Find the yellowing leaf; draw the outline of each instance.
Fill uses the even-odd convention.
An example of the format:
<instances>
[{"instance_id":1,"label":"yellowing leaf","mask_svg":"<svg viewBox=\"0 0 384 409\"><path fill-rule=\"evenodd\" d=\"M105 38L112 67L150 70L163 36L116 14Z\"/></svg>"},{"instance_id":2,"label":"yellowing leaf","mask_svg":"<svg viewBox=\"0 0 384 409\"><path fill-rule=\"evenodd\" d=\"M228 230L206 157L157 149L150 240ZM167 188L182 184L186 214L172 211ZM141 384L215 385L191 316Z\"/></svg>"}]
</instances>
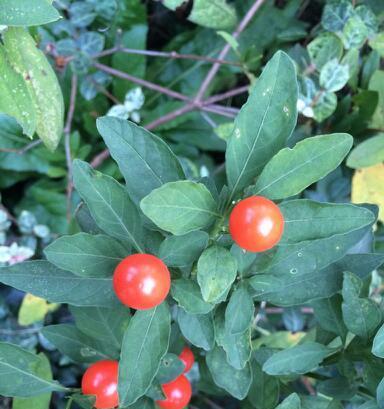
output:
<instances>
[{"instance_id":1,"label":"yellowing leaf","mask_svg":"<svg viewBox=\"0 0 384 409\"><path fill-rule=\"evenodd\" d=\"M36 322L41 321L44 319L47 313L53 311L58 308L59 304L50 304L44 299L35 296L31 294L27 294L24 298L20 308L18 317L18 321L20 325L25 326L30 325Z\"/></svg>"},{"instance_id":2,"label":"yellowing leaf","mask_svg":"<svg viewBox=\"0 0 384 409\"><path fill-rule=\"evenodd\" d=\"M299 332L293 333L289 331L279 331L269 335L263 336L259 338L252 342L252 348L257 349L264 345L270 348L283 349L291 347L297 345L306 334L303 332Z\"/></svg>"},{"instance_id":3,"label":"yellowing leaf","mask_svg":"<svg viewBox=\"0 0 384 409\"><path fill-rule=\"evenodd\" d=\"M379 206L379 220L384 222L384 163L358 170L354 174L352 181L352 203L372 203Z\"/></svg>"}]
</instances>

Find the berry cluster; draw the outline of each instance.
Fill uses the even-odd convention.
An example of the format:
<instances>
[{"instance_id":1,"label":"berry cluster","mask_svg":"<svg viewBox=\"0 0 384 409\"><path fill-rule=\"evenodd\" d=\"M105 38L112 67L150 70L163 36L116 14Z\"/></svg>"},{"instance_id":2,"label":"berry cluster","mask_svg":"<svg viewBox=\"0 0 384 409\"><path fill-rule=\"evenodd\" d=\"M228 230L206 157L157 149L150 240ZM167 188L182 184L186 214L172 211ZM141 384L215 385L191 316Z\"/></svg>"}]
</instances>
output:
<instances>
[{"instance_id":1,"label":"berry cluster","mask_svg":"<svg viewBox=\"0 0 384 409\"><path fill-rule=\"evenodd\" d=\"M162 260L150 254L133 254L121 261L115 270L113 278L113 285L116 295L122 303L132 309L143 310L154 308L165 300L169 292L171 284L171 278L169 270ZM229 229L233 240L244 250L255 252L267 251L278 243L283 233L284 225L284 218L278 206L268 199L260 196L252 196L237 203L230 214L229 221ZM98 361L88 368L82 379L82 390L84 394L96 396L95 408L100 409L110 409L118 406L118 361ZM181 409L187 406L192 396L192 389L189 380L182 374L174 380L161 386L166 399L155 402L160 407L166 409ZM194 362L193 352L186 346L179 356L185 367L184 374L190 370Z\"/></svg>"}]
</instances>

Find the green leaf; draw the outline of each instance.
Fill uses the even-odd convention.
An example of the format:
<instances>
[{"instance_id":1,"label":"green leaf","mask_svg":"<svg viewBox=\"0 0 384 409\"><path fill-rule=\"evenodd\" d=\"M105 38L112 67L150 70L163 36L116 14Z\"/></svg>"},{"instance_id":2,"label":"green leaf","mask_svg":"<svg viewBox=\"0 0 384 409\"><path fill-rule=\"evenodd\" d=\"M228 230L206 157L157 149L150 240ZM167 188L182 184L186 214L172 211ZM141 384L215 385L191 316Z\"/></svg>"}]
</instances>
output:
<instances>
[{"instance_id":1,"label":"green leaf","mask_svg":"<svg viewBox=\"0 0 384 409\"><path fill-rule=\"evenodd\" d=\"M302 409L343 409L343 406L339 401L335 400L330 400L330 399L326 397L314 396L302 395L301 398Z\"/></svg>"},{"instance_id":2,"label":"green leaf","mask_svg":"<svg viewBox=\"0 0 384 409\"><path fill-rule=\"evenodd\" d=\"M246 331L249 327L252 321L255 309L253 301L248 290L245 286L239 286L232 294L231 296L225 312L225 327L229 334L233 335L242 333Z\"/></svg>"},{"instance_id":3,"label":"green leaf","mask_svg":"<svg viewBox=\"0 0 384 409\"><path fill-rule=\"evenodd\" d=\"M329 379L323 381L319 383L317 389L319 394L331 397L339 400L343 400L347 401L353 398L357 391L357 387L353 380L347 378L343 376L336 376L336 377Z\"/></svg>"},{"instance_id":4,"label":"green leaf","mask_svg":"<svg viewBox=\"0 0 384 409\"><path fill-rule=\"evenodd\" d=\"M51 5L52 1L48 0L2 0L0 11L0 25L15 26L34 26L46 24L57 20L61 18L59 12Z\"/></svg>"},{"instance_id":5,"label":"green leaf","mask_svg":"<svg viewBox=\"0 0 384 409\"><path fill-rule=\"evenodd\" d=\"M277 276L282 275L300 275L306 273L311 273L317 269L321 269L342 258L351 247L359 242L363 236L371 230L371 225L361 229L344 234L335 235L327 238L297 243L298 244L277 246L275 250L268 252L257 258L252 268L252 273L269 273ZM383 258L379 255L374 255L368 254L363 256L364 258L378 262ZM348 258L355 258L351 254Z\"/></svg>"},{"instance_id":6,"label":"green leaf","mask_svg":"<svg viewBox=\"0 0 384 409\"><path fill-rule=\"evenodd\" d=\"M364 141L358 145L352 150L347 159L347 166L356 169L372 166L376 164L380 163L384 161L384 133L379 133L379 134Z\"/></svg>"},{"instance_id":7,"label":"green leaf","mask_svg":"<svg viewBox=\"0 0 384 409\"><path fill-rule=\"evenodd\" d=\"M45 373L43 376L41 373L46 366L46 361L42 356L38 356L15 345L8 343L0 342L0 375L1 379L0 388L0 394L4 396L13 397L28 397L35 396L53 391L66 391L66 388L55 381L46 378Z\"/></svg>"},{"instance_id":8,"label":"green leaf","mask_svg":"<svg viewBox=\"0 0 384 409\"><path fill-rule=\"evenodd\" d=\"M317 122L321 122L325 119L332 115L335 111L337 107L337 97L335 93L331 92L324 92L319 92L319 96L315 102L313 109L314 118Z\"/></svg>"},{"instance_id":9,"label":"green leaf","mask_svg":"<svg viewBox=\"0 0 384 409\"><path fill-rule=\"evenodd\" d=\"M184 337L192 344L207 351L211 350L213 348L215 339L214 332L214 326L212 317L211 313L202 315L200 314L189 314L182 309L178 309L177 320L181 331Z\"/></svg>"},{"instance_id":10,"label":"green leaf","mask_svg":"<svg viewBox=\"0 0 384 409\"><path fill-rule=\"evenodd\" d=\"M119 349L113 348L109 345L105 343L104 344L96 339L91 338L84 334L73 325L71 324L59 324L44 327L41 331L45 338L47 338L60 352L69 357L73 361L81 363L90 363L105 359L117 359L119 355Z\"/></svg>"},{"instance_id":11,"label":"green leaf","mask_svg":"<svg viewBox=\"0 0 384 409\"><path fill-rule=\"evenodd\" d=\"M343 51L343 44L339 37L332 33L326 32L320 34L312 41L308 44L307 49L310 56L317 69L321 69L327 62L333 59L339 60L341 58Z\"/></svg>"},{"instance_id":12,"label":"green leaf","mask_svg":"<svg viewBox=\"0 0 384 409\"><path fill-rule=\"evenodd\" d=\"M339 32L343 30L345 24L354 12L352 4L347 0L340 0L342 1L328 3L324 8L321 22L324 28L329 31L334 32Z\"/></svg>"},{"instance_id":13,"label":"green leaf","mask_svg":"<svg viewBox=\"0 0 384 409\"><path fill-rule=\"evenodd\" d=\"M342 291L343 300L342 309L344 321L349 331L365 339L367 339L374 334L374 332L380 324L382 319L382 314L379 306L372 300L365 298L360 298L360 294L363 284L362 280L357 276L349 272L345 272Z\"/></svg>"},{"instance_id":14,"label":"green leaf","mask_svg":"<svg viewBox=\"0 0 384 409\"><path fill-rule=\"evenodd\" d=\"M379 29L379 22L378 18L373 11L370 6L362 4L362 5L357 6L355 10L355 14L359 16L361 18L365 25L368 31L368 34L370 37L377 33Z\"/></svg>"},{"instance_id":15,"label":"green leaf","mask_svg":"<svg viewBox=\"0 0 384 409\"><path fill-rule=\"evenodd\" d=\"M368 30L362 19L357 15L355 15L348 20L343 29L342 35L341 35L344 45L345 49L357 48L357 49L362 47L368 35Z\"/></svg>"},{"instance_id":16,"label":"green leaf","mask_svg":"<svg viewBox=\"0 0 384 409\"><path fill-rule=\"evenodd\" d=\"M225 313L224 308L219 308L216 312L214 320L215 336L217 345L222 347L226 353L228 363L234 368L239 370L244 368L250 360L252 351L251 344L251 327L247 328L243 333L234 335L230 334L225 325Z\"/></svg>"},{"instance_id":17,"label":"green leaf","mask_svg":"<svg viewBox=\"0 0 384 409\"><path fill-rule=\"evenodd\" d=\"M70 310L75 319L75 324L82 332L90 337L97 339L103 342L107 343L115 348L120 349L124 333L130 321L130 310L123 305L117 305L112 308L92 307L81 307L71 306Z\"/></svg>"},{"instance_id":18,"label":"green leaf","mask_svg":"<svg viewBox=\"0 0 384 409\"><path fill-rule=\"evenodd\" d=\"M334 333L338 335L343 339L345 339L347 334L347 329L344 323L342 315L342 308L341 310L342 299L339 294L335 294L334 296L327 298L317 300L312 302L314 310L315 317L317 321L324 330Z\"/></svg>"},{"instance_id":19,"label":"green leaf","mask_svg":"<svg viewBox=\"0 0 384 409\"><path fill-rule=\"evenodd\" d=\"M157 381L163 384L171 382L184 372L185 367L183 363L176 354L168 353L163 358L158 372L156 376Z\"/></svg>"},{"instance_id":20,"label":"green leaf","mask_svg":"<svg viewBox=\"0 0 384 409\"><path fill-rule=\"evenodd\" d=\"M190 265L198 259L204 249L207 248L209 236L206 232L200 231L194 231L181 236L168 236L161 244L159 250L159 256L168 267L185 267Z\"/></svg>"},{"instance_id":21,"label":"green leaf","mask_svg":"<svg viewBox=\"0 0 384 409\"><path fill-rule=\"evenodd\" d=\"M296 144L293 149L287 148L283 149L273 157L263 170L254 187L251 188L252 193L265 196L271 199L281 199L295 195L299 193L307 187L324 177L339 165L352 147L353 139L349 134L336 133L308 138Z\"/></svg>"},{"instance_id":22,"label":"green leaf","mask_svg":"<svg viewBox=\"0 0 384 409\"><path fill-rule=\"evenodd\" d=\"M61 138L63 129L64 107L63 97L61 91L56 75L42 51L38 49L34 40L28 32L22 28L9 28L3 35L4 49L13 68L17 73L21 74L25 81L34 105L37 114L36 131L38 135L50 151L55 150Z\"/></svg>"},{"instance_id":23,"label":"green leaf","mask_svg":"<svg viewBox=\"0 0 384 409\"><path fill-rule=\"evenodd\" d=\"M43 260L39 261L29 261L13 265L13 266L0 268L0 282L26 292L29 292L36 296L46 299L51 302L64 303L80 306L87 306L114 307L118 302L113 291L111 278L94 277L94 278L76 276L69 272L60 269L48 262Z\"/></svg>"},{"instance_id":24,"label":"green leaf","mask_svg":"<svg viewBox=\"0 0 384 409\"><path fill-rule=\"evenodd\" d=\"M78 233L78 234L67 236L62 236L45 248L44 252L47 258L50 262L58 267L80 276L99 277L111 277L116 266L128 253L118 241L106 235L92 235L85 233Z\"/></svg>"},{"instance_id":25,"label":"green leaf","mask_svg":"<svg viewBox=\"0 0 384 409\"><path fill-rule=\"evenodd\" d=\"M295 393L293 393L287 397L281 404L276 407L276 409L301 409L301 402L299 396Z\"/></svg>"},{"instance_id":26,"label":"green leaf","mask_svg":"<svg viewBox=\"0 0 384 409\"><path fill-rule=\"evenodd\" d=\"M30 137L32 137L36 128L36 111L26 83L21 74L14 70L8 61L3 47L0 47L0 92L1 96L0 103L0 111L15 118L22 127L24 133Z\"/></svg>"},{"instance_id":27,"label":"green leaf","mask_svg":"<svg viewBox=\"0 0 384 409\"><path fill-rule=\"evenodd\" d=\"M185 311L190 314L206 314L213 309L214 305L209 303L205 302L202 298L201 292L198 284L190 279L180 278L182 279L173 280L171 290L172 296Z\"/></svg>"},{"instance_id":28,"label":"green leaf","mask_svg":"<svg viewBox=\"0 0 384 409\"><path fill-rule=\"evenodd\" d=\"M370 45L372 49L376 50L378 54L382 57L384 56L384 32L379 32L374 38L370 39L369 44Z\"/></svg>"},{"instance_id":29,"label":"green leaf","mask_svg":"<svg viewBox=\"0 0 384 409\"><path fill-rule=\"evenodd\" d=\"M51 398L51 393L45 393L47 394L42 394L35 397L23 398L13 398L12 409L49 409ZM41 363L37 366L36 375L48 381L52 381L52 374L49 359L42 353L38 355L41 359Z\"/></svg>"},{"instance_id":30,"label":"green leaf","mask_svg":"<svg viewBox=\"0 0 384 409\"><path fill-rule=\"evenodd\" d=\"M238 370L229 365L226 359L226 355L223 349L217 347L207 354L206 361L211 374L216 385L222 388L235 398L241 400L246 397L250 388L252 380L252 373L249 363L244 369Z\"/></svg>"},{"instance_id":31,"label":"green leaf","mask_svg":"<svg viewBox=\"0 0 384 409\"><path fill-rule=\"evenodd\" d=\"M345 258L322 269L297 274L293 269L289 270L284 274L275 275L267 274L257 274L249 280L249 285L254 289L253 295L256 300L263 301L267 301L280 306L288 306L299 305L313 300L330 297L341 289L342 285L342 275L343 271L352 271L364 278L378 266L383 263L384 257L373 254L348 255Z\"/></svg>"},{"instance_id":32,"label":"green leaf","mask_svg":"<svg viewBox=\"0 0 384 409\"><path fill-rule=\"evenodd\" d=\"M119 368L119 382L118 389L119 393L120 405L130 405L134 403L142 396L143 396L151 384L160 366L160 361L165 355L168 349L170 333L170 315L167 303L163 303L151 310L137 311L131 320L124 336L121 353Z\"/></svg>"},{"instance_id":33,"label":"green leaf","mask_svg":"<svg viewBox=\"0 0 384 409\"><path fill-rule=\"evenodd\" d=\"M369 90L377 91L379 97L379 101L376 109L371 121L370 126L373 128L381 129L384 128L384 70L376 70L371 77L369 83Z\"/></svg>"},{"instance_id":34,"label":"green leaf","mask_svg":"<svg viewBox=\"0 0 384 409\"><path fill-rule=\"evenodd\" d=\"M377 405L375 400L370 400L358 407L358 409L379 409L379 407Z\"/></svg>"},{"instance_id":35,"label":"green leaf","mask_svg":"<svg viewBox=\"0 0 384 409\"><path fill-rule=\"evenodd\" d=\"M139 252L143 252L143 245L140 243L143 236L143 229L138 210L130 199L124 187L112 178L92 169L89 164L76 159L73 163L73 180L76 189L87 205L93 218L99 227L108 234L122 241L131 243Z\"/></svg>"},{"instance_id":36,"label":"green leaf","mask_svg":"<svg viewBox=\"0 0 384 409\"><path fill-rule=\"evenodd\" d=\"M338 234L344 234L356 230L373 223L376 220L374 214L366 208L350 204L334 204L317 202L309 200L304 199L285 202L280 205L280 209L283 213L285 222L284 227L284 234L279 244L294 243L309 240L313 240L325 238Z\"/></svg>"},{"instance_id":37,"label":"green leaf","mask_svg":"<svg viewBox=\"0 0 384 409\"><path fill-rule=\"evenodd\" d=\"M290 58L285 53L278 51L267 65L253 88L247 102L242 108L235 120L234 132L228 142L226 154L226 168L229 185L231 192L231 198L253 182L269 159L285 145L296 124L297 116L297 110L296 106L298 95L295 66Z\"/></svg>"},{"instance_id":38,"label":"green leaf","mask_svg":"<svg viewBox=\"0 0 384 409\"><path fill-rule=\"evenodd\" d=\"M217 205L210 192L203 184L190 181L179 181L177 182L170 182L154 190L140 202L140 206L145 215L151 219L157 226L176 235L181 235L204 228L210 225L216 218L220 216L217 212Z\"/></svg>"},{"instance_id":39,"label":"green leaf","mask_svg":"<svg viewBox=\"0 0 384 409\"><path fill-rule=\"evenodd\" d=\"M233 6L228 4L226 0L194 0L192 9L188 17L188 20L202 26L211 28L217 30L229 29L233 28L236 23L237 18L236 16L236 12ZM164 0L164 5L172 10L175 10L184 4L184 0Z\"/></svg>"},{"instance_id":40,"label":"green leaf","mask_svg":"<svg viewBox=\"0 0 384 409\"><path fill-rule=\"evenodd\" d=\"M380 358L384 358L384 325L382 325L377 332L375 336L373 341L372 352L374 355Z\"/></svg>"},{"instance_id":41,"label":"green leaf","mask_svg":"<svg viewBox=\"0 0 384 409\"><path fill-rule=\"evenodd\" d=\"M262 367L258 361L254 358L251 363L252 369L253 379L252 384L249 391L248 399L252 405L255 409L274 409L278 403L279 397L279 382L277 378L266 374L262 369Z\"/></svg>"},{"instance_id":42,"label":"green leaf","mask_svg":"<svg viewBox=\"0 0 384 409\"><path fill-rule=\"evenodd\" d=\"M318 366L331 351L330 349L318 343L312 342L308 342L278 352L272 355L263 365L263 370L268 374L276 376L302 374L317 369Z\"/></svg>"},{"instance_id":43,"label":"green leaf","mask_svg":"<svg viewBox=\"0 0 384 409\"><path fill-rule=\"evenodd\" d=\"M132 405L129 405L129 407L122 408L125 409L155 409L155 404L153 400L149 398L145 397L141 398L137 401L137 402Z\"/></svg>"},{"instance_id":44,"label":"green leaf","mask_svg":"<svg viewBox=\"0 0 384 409\"><path fill-rule=\"evenodd\" d=\"M383 409L384 407L384 377L380 382L377 388L376 394L376 398L379 409Z\"/></svg>"},{"instance_id":45,"label":"green leaf","mask_svg":"<svg viewBox=\"0 0 384 409\"><path fill-rule=\"evenodd\" d=\"M323 66L320 73L320 84L323 88L329 92L335 92L343 88L347 84L349 77L350 79L349 68L347 65L340 64L337 59L332 59Z\"/></svg>"},{"instance_id":46,"label":"green leaf","mask_svg":"<svg viewBox=\"0 0 384 409\"><path fill-rule=\"evenodd\" d=\"M112 156L116 161L125 179L128 192L133 201L137 203L155 189L160 187L166 183L184 179L184 173L178 160L166 143L161 139L143 128L129 121L111 117L102 117L97 120L97 127L105 142Z\"/></svg>"},{"instance_id":47,"label":"green leaf","mask_svg":"<svg viewBox=\"0 0 384 409\"><path fill-rule=\"evenodd\" d=\"M210 303L217 303L228 290L230 288L236 277L237 271L237 265L236 260L229 251L222 247L218 246L211 246L203 252L198 261L197 268L197 278L204 300Z\"/></svg>"}]
</instances>

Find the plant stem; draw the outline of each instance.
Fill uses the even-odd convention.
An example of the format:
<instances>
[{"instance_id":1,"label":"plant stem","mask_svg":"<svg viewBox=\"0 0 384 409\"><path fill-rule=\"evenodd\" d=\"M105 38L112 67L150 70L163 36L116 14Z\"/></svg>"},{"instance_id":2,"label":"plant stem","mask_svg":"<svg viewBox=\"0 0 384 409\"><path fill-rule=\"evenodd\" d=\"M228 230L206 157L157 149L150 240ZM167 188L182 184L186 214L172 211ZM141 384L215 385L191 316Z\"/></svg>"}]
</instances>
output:
<instances>
[{"instance_id":1,"label":"plant stem","mask_svg":"<svg viewBox=\"0 0 384 409\"><path fill-rule=\"evenodd\" d=\"M165 58L176 59L180 59L200 61L208 63L217 63L223 65L241 66L241 64L237 62L230 61L214 58L199 55L191 54L181 54L174 51L169 52L150 50L144 50L128 48L124 47L117 46L112 48L105 50L93 56L93 58L99 58L110 55L120 52L130 54L147 56Z\"/></svg>"},{"instance_id":2,"label":"plant stem","mask_svg":"<svg viewBox=\"0 0 384 409\"><path fill-rule=\"evenodd\" d=\"M171 121L176 118L186 113L193 111L195 108L193 104L189 103L184 106L169 113L157 119L145 126L146 129L151 130L167 122Z\"/></svg>"},{"instance_id":3,"label":"plant stem","mask_svg":"<svg viewBox=\"0 0 384 409\"><path fill-rule=\"evenodd\" d=\"M256 13L266 0L256 0L253 5L248 11L244 17L239 24L237 28L233 33L232 36L236 39L246 27L252 19ZM204 95L220 68L221 64L215 63L211 68L201 86L196 96L195 100L200 101L203 99ZM227 43L219 54L218 59L223 60L231 49L231 44Z\"/></svg>"},{"instance_id":4,"label":"plant stem","mask_svg":"<svg viewBox=\"0 0 384 409\"><path fill-rule=\"evenodd\" d=\"M77 75L73 74L71 81L71 85L70 102L66 122L64 129L65 143L65 151L67 168L68 172L67 179L67 220L70 221L71 215L71 201L73 188L72 175L72 159L71 155L70 142L71 130L75 107L76 103L77 89L78 80Z\"/></svg>"},{"instance_id":5,"label":"plant stem","mask_svg":"<svg viewBox=\"0 0 384 409\"><path fill-rule=\"evenodd\" d=\"M14 149L0 148L0 152L11 153L15 153L21 155L25 154L28 151L41 144L42 142L43 141L39 139L34 141L33 141L22 148L18 149Z\"/></svg>"},{"instance_id":6,"label":"plant stem","mask_svg":"<svg viewBox=\"0 0 384 409\"><path fill-rule=\"evenodd\" d=\"M249 85L248 85L230 90L221 94L218 94L209 98L204 101L204 104L212 104L232 97L246 92L249 90Z\"/></svg>"},{"instance_id":7,"label":"plant stem","mask_svg":"<svg viewBox=\"0 0 384 409\"><path fill-rule=\"evenodd\" d=\"M142 86L172 97L176 99L189 102L190 98L180 93L167 88L145 80L107 66L96 62L92 65L96 68L111 75L127 80Z\"/></svg>"}]
</instances>

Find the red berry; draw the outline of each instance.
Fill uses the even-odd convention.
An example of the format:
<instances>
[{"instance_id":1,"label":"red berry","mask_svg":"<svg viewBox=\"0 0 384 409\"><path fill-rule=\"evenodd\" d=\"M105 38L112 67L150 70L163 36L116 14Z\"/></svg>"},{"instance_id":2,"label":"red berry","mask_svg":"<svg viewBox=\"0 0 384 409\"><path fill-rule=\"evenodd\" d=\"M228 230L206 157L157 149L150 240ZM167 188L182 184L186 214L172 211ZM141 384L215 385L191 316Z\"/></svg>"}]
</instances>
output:
<instances>
[{"instance_id":1,"label":"red berry","mask_svg":"<svg viewBox=\"0 0 384 409\"><path fill-rule=\"evenodd\" d=\"M229 227L230 233L234 241L243 249L253 252L261 252L272 248L280 241L284 228L284 218L278 206L273 202L265 197L257 196L252 196L243 200L236 204L231 213L229 220Z\"/></svg>"},{"instance_id":2,"label":"red berry","mask_svg":"<svg viewBox=\"0 0 384 409\"><path fill-rule=\"evenodd\" d=\"M184 372L185 373L189 371L192 367L194 362L194 356L192 350L188 347L184 347L184 348L181 353L180 352L179 358L183 363L185 367Z\"/></svg>"},{"instance_id":3,"label":"red berry","mask_svg":"<svg viewBox=\"0 0 384 409\"><path fill-rule=\"evenodd\" d=\"M119 401L117 388L118 382L118 361L104 360L92 364L85 372L82 379L82 392L86 395L95 395L96 397L95 408L100 409L111 409L116 407L119 405Z\"/></svg>"},{"instance_id":4,"label":"red berry","mask_svg":"<svg viewBox=\"0 0 384 409\"><path fill-rule=\"evenodd\" d=\"M191 385L189 381L184 375L181 375L173 381L169 383L162 385L162 388L166 398L165 400L156 401L156 404L160 407L164 409L182 409L186 407L189 403L191 399L192 393L192 389Z\"/></svg>"},{"instance_id":5,"label":"red berry","mask_svg":"<svg viewBox=\"0 0 384 409\"><path fill-rule=\"evenodd\" d=\"M133 309L142 310L150 309L162 303L169 293L171 282L169 270L165 264L158 258L149 254L135 254L127 257L119 263L115 270L113 278L113 284L115 293L122 303Z\"/></svg>"}]
</instances>

